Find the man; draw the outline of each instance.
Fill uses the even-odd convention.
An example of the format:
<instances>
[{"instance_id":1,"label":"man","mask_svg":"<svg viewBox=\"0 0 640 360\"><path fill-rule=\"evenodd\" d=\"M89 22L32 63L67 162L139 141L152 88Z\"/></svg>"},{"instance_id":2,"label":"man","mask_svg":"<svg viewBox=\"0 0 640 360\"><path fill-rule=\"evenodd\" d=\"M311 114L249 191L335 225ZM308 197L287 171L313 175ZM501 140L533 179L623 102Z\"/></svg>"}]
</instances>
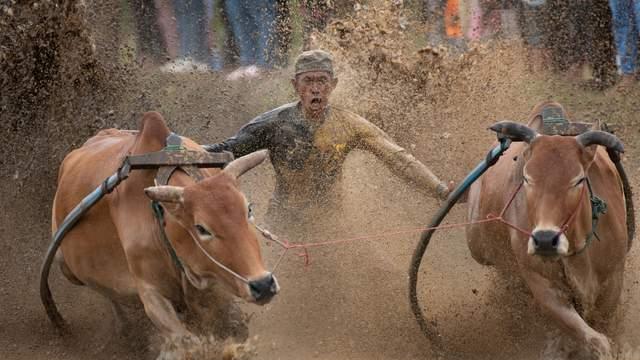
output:
<instances>
[{"instance_id":1,"label":"man","mask_svg":"<svg viewBox=\"0 0 640 360\"><path fill-rule=\"evenodd\" d=\"M310 50L300 54L295 63L295 76L291 82L300 100L277 108L259 116L247 124L234 136L218 144L204 146L209 152L230 151L237 157L265 148L270 150L271 161L276 173L275 193L269 208L269 217L276 215L295 216L309 209L335 205L338 194L332 189L339 182L344 161L351 150L358 149L370 152L380 159L395 173L421 190L440 199L445 199L450 190L424 165L391 140L382 130L354 113L329 105L329 97L339 81L334 75L331 54L321 50Z\"/></svg>"}]
</instances>

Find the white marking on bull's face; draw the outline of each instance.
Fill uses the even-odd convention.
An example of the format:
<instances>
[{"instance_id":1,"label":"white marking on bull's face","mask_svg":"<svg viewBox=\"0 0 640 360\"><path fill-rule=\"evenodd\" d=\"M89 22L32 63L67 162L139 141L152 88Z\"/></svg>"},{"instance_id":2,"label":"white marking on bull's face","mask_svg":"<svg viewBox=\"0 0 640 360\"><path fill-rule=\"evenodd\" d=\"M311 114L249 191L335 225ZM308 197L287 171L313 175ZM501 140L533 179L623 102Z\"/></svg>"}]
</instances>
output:
<instances>
[{"instance_id":1,"label":"white marking on bull's face","mask_svg":"<svg viewBox=\"0 0 640 360\"><path fill-rule=\"evenodd\" d=\"M563 256L567 255L569 252L569 241L564 233L560 233L556 249L558 255ZM531 233L533 234L539 231L548 231L556 233L560 232L560 228L558 226L547 224L538 224ZM529 255L536 255L536 247L535 242L532 235L528 238L527 253Z\"/></svg>"},{"instance_id":2,"label":"white marking on bull's face","mask_svg":"<svg viewBox=\"0 0 640 360\"><path fill-rule=\"evenodd\" d=\"M533 237L529 237L527 249L527 254L530 255L534 255L535 253L535 246L534 242Z\"/></svg>"}]
</instances>

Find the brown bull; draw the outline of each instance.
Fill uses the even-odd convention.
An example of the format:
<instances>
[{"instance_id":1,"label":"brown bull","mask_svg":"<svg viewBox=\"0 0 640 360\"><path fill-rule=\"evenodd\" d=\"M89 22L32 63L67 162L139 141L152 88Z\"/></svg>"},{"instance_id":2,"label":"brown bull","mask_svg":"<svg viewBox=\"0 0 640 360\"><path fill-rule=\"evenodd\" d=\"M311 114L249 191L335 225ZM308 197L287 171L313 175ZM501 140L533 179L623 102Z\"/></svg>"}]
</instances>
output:
<instances>
[{"instance_id":1,"label":"brown bull","mask_svg":"<svg viewBox=\"0 0 640 360\"><path fill-rule=\"evenodd\" d=\"M222 284L225 291L251 302L263 304L269 301L279 290L275 277L265 270L256 233L248 221L247 201L238 188L237 177L263 161L267 155L267 151L260 151L232 161L225 169L200 169L205 178L199 183L182 171L175 171L166 186L154 186L155 170L136 170L110 194L97 203L66 236L55 257L63 273L71 282L89 287L111 300L118 316L120 303L140 300L148 317L164 334L189 335L189 331L178 315L177 309L190 309L190 302L201 304L212 302L213 298L201 299L214 284ZM73 208L90 192L100 186L102 181L116 171L125 156L154 152L162 149L170 132L159 113L144 113L139 133L110 129L99 133L65 158L59 172L58 186L53 205L52 226L54 232ZM171 249L161 240L161 230L150 207L150 199L158 201L164 210L166 236L179 260L171 256ZM189 139L183 139L184 146L192 151L201 147Z\"/></svg>"},{"instance_id":2,"label":"brown bull","mask_svg":"<svg viewBox=\"0 0 640 360\"><path fill-rule=\"evenodd\" d=\"M611 343L602 331L618 303L622 288L625 259L630 246L627 231L625 201L621 179L607 152L607 148L619 152L623 150L621 142L613 135L598 131L589 131L577 136L549 136L537 134L542 125L541 109L551 106L564 111L558 103L546 102L535 108L528 127L511 123L498 123L491 128L504 134L512 133L524 141L515 143L481 179L472 185L469 195L469 218L473 221L499 214L521 183L522 187L516 194L504 217L517 227L508 227L498 222L473 225L467 228L468 245L475 260L482 264L495 266L506 273L519 273L531 291L536 301L556 322L560 329L577 341L581 347L597 358L604 358L611 355ZM599 210L590 203L598 197L606 202L606 211L594 222L591 214Z\"/></svg>"}]
</instances>

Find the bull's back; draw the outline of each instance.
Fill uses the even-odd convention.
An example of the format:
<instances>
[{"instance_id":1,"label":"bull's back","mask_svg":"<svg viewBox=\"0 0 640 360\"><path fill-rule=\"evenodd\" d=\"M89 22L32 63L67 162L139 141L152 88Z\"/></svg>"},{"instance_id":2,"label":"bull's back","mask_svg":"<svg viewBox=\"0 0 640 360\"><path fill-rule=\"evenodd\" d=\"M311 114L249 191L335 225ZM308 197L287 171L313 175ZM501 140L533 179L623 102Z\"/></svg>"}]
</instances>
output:
<instances>
[{"instance_id":1,"label":"bull's back","mask_svg":"<svg viewBox=\"0 0 640 360\"><path fill-rule=\"evenodd\" d=\"M101 289L114 289L118 292L128 293L132 285L125 257L111 215L109 200L111 195L107 195L87 212L65 237L60 248L66 265L77 279L85 284ZM52 225L54 232L72 209L81 202L83 198L100 186L106 178L116 172L128 150L132 146L135 136L131 133L114 130L105 130L90 139L80 148L73 151L65 157L60 168L58 179L58 185L53 204Z\"/></svg>"}]
</instances>

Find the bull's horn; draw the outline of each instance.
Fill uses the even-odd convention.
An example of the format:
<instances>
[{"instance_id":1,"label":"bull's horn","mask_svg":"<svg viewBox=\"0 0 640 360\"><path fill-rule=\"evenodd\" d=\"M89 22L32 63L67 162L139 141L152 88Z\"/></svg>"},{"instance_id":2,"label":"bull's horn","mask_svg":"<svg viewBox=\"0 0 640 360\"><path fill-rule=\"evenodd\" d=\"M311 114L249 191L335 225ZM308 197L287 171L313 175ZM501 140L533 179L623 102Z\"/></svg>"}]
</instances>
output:
<instances>
[{"instance_id":1,"label":"bull's horn","mask_svg":"<svg viewBox=\"0 0 640 360\"><path fill-rule=\"evenodd\" d=\"M624 152L624 147L622 143L615 135L602 131L592 130L576 136L576 140L581 146L585 147L596 144L604 146L609 149L622 153Z\"/></svg>"},{"instance_id":2,"label":"bull's horn","mask_svg":"<svg viewBox=\"0 0 640 360\"><path fill-rule=\"evenodd\" d=\"M224 168L224 172L230 175L235 178L239 177L246 172L251 169L263 162L266 158L268 154L268 150L260 150L247 155L246 155L234 160L230 163Z\"/></svg>"},{"instance_id":3,"label":"bull's horn","mask_svg":"<svg viewBox=\"0 0 640 360\"><path fill-rule=\"evenodd\" d=\"M510 139L517 142L522 141L529 143L536 137L538 136L538 133L534 130L522 124L509 121L501 121L494 124L489 129Z\"/></svg>"},{"instance_id":4,"label":"bull's horn","mask_svg":"<svg viewBox=\"0 0 640 360\"><path fill-rule=\"evenodd\" d=\"M183 203L183 198L184 188L175 186L164 185L166 186L155 186L149 187L144 189L145 194L151 199L156 201L174 203Z\"/></svg>"}]
</instances>

